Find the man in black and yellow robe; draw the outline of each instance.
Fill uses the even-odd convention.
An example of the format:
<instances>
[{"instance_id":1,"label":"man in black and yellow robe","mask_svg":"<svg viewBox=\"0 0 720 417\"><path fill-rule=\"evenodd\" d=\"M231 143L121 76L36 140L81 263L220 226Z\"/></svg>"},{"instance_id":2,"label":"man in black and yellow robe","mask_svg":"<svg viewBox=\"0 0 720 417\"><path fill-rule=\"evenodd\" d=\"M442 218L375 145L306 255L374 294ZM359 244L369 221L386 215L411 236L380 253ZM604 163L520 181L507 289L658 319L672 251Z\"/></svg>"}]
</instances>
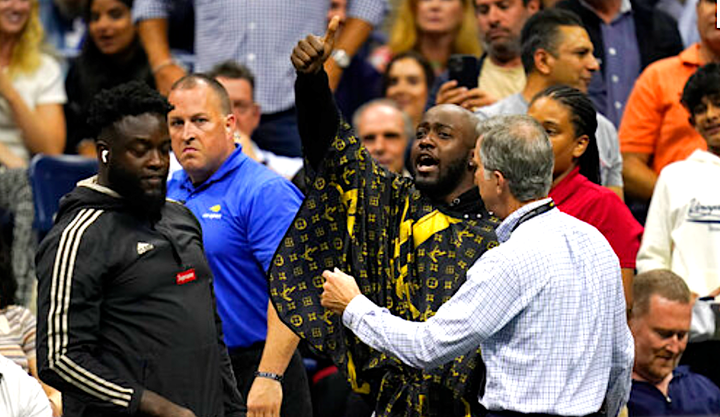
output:
<instances>
[{"instance_id":1,"label":"man in black and yellow robe","mask_svg":"<svg viewBox=\"0 0 720 417\"><path fill-rule=\"evenodd\" d=\"M366 396L374 403L377 416L460 416L479 415L477 397L483 383L484 372L478 351L470 352L439 368L429 371L413 370L395 358L374 350L362 343L342 325L341 319L320 306L324 270L337 267L356 277L364 295L403 318L419 321L428 319L464 282L467 269L486 251L497 245L494 228L500 221L487 212L473 181L474 168L470 161L476 137L476 121L469 112L454 106L439 106L430 110L419 127L411 158L416 167L416 182L391 173L372 159L346 123L339 118L323 69L305 74L300 69L296 85L296 102L306 164L307 196L298 214L277 251L269 275L270 293L279 316L288 326L317 350L330 356L347 377L354 391Z\"/></svg>"}]
</instances>

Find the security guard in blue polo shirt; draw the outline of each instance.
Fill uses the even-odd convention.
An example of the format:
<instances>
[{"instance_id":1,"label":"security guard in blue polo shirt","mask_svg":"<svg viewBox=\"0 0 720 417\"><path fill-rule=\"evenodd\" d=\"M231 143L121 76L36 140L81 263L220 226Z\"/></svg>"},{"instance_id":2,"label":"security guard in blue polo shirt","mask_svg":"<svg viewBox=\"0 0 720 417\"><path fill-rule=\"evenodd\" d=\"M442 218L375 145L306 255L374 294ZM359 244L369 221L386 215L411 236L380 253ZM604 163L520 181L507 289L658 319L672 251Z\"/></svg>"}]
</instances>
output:
<instances>
[{"instance_id":1,"label":"security guard in blue polo shirt","mask_svg":"<svg viewBox=\"0 0 720 417\"><path fill-rule=\"evenodd\" d=\"M274 253L301 204L303 197L299 190L288 181L247 157L233 140L235 121L227 93L217 81L204 75L193 74L180 79L173 87L168 98L174 109L167 115L173 151L184 170L175 173L168 185L168 197L184 202L201 223L206 254L215 278L218 308L239 389L247 398L248 414L312 416L309 386L301 358L296 351L298 338L279 321L273 308L269 307L266 273Z\"/></svg>"}]
</instances>

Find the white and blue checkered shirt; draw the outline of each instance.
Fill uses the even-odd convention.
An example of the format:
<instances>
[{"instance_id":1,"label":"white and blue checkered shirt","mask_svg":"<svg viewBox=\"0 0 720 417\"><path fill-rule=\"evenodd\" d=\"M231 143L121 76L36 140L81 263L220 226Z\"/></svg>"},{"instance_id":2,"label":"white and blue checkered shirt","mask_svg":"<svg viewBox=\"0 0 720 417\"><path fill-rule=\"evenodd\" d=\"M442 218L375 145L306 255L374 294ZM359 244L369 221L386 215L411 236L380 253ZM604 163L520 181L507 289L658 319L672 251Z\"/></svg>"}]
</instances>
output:
<instances>
[{"instance_id":1,"label":"white and blue checkered shirt","mask_svg":"<svg viewBox=\"0 0 720 417\"><path fill-rule=\"evenodd\" d=\"M255 96L264 113L274 113L294 107L294 91L295 71L290 60L291 53L298 41L310 34L323 35L326 29L326 16L330 2L325 0L193 0L195 12L195 71L202 72L223 61L231 59L246 64L256 77ZM361 19L375 26L381 23L387 8L387 0L348 0L348 17ZM133 17L135 21L167 17L170 0L135 0L133 10Z\"/></svg>"},{"instance_id":2,"label":"white and blue checkered shirt","mask_svg":"<svg viewBox=\"0 0 720 417\"><path fill-rule=\"evenodd\" d=\"M625 302L619 263L612 249L603 236L592 226L554 209L523 222L512 232L522 215L550 201L546 199L528 204L510 215L497 229L500 246L484 254L468 271L466 282L451 299L440 308L435 316L423 323L405 321L376 306L364 296L358 296L349 304L343 315L344 324L370 346L396 356L414 367L433 368L480 346L487 369L486 387L479 395L479 402L490 410L580 416L597 412L606 400L608 416L615 416L629 398L634 352L634 344L626 322Z\"/></svg>"}]
</instances>

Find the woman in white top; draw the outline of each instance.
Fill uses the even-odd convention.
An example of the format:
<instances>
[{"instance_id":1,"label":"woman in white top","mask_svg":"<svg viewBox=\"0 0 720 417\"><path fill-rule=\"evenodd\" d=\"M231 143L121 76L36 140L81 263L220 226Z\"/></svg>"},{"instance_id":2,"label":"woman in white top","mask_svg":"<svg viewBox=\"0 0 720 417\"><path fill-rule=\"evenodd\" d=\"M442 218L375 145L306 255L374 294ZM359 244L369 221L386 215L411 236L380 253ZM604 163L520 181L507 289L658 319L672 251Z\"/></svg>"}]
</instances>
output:
<instances>
[{"instance_id":1,"label":"woman in white top","mask_svg":"<svg viewBox=\"0 0 720 417\"><path fill-rule=\"evenodd\" d=\"M34 283L33 264L34 245L32 226L33 218L32 197L26 171L18 168L26 167L31 156L36 153L61 154L65 143L65 121L62 105L66 100L61 69L53 59L40 51L43 32L38 13L38 0L0 0L0 211L13 213L12 265L14 274L21 289L18 300L21 304L29 302Z\"/></svg>"},{"instance_id":2,"label":"woman in white top","mask_svg":"<svg viewBox=\"0 0 720 417\"><path fill-rule=\"evenodd\" d=\"M43 33L38 10L38 0L1 0L0 5L0 164L8 168L17 168L26 166L31 155L36 153L55 154L63 153L65 140L65 122L62 105L66 100L60 67L53 59L40 51Z\"/></svg>"}]
</instances>

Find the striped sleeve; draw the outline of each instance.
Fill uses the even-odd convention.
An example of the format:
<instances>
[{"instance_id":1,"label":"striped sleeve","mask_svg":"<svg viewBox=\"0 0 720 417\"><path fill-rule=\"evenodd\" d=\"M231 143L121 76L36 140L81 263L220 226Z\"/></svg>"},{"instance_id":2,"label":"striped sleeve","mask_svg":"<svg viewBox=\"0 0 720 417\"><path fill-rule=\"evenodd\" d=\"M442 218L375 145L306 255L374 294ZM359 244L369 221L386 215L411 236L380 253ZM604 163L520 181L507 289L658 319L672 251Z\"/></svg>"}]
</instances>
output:
<instances>
[{"instance_id":1,"label":"striped sleeve","mask_svg":"<svg viewBox=\"0 0 720 417\"><path fill-rule=\"evenodd\" d=\"M12 305L0 311L0 355L11 360L22 368L29 373L29 366L28 361L35 358L35 319L31 312L25 307L17 305Z\"/></svg>"},{"instance_id":2,"label":"striped sleeve","mask_svg":"<svg viewBox=\"0 0 720 417\"><path fill-rule=\"evenodd\" d=\"M22 336L21 345L26 357L30 360L36 358L36 321L34 316L27 308L19 307L20 316L19 321Z\"/></svg>"},{"instance_id":3,"label":"striped sleeve","mask_svg":"<svg viewBox=\"0 0 720 417\"><path fill-rule=\"evenodd\" d=\"M104 211L96 209L87 208L78 211L68 223L55 229L38 250L37 260L39 285L38 306L38 362L41 379L64 392L70 391L74 397L89 405L110 411L133 414L137 408L142 389L137 383L125 380L95 358L100 317L105 259L113 250L104 246L107 239L100 235L108 233L99 226L95 227Z\"/></svg>"}]
</instances>

